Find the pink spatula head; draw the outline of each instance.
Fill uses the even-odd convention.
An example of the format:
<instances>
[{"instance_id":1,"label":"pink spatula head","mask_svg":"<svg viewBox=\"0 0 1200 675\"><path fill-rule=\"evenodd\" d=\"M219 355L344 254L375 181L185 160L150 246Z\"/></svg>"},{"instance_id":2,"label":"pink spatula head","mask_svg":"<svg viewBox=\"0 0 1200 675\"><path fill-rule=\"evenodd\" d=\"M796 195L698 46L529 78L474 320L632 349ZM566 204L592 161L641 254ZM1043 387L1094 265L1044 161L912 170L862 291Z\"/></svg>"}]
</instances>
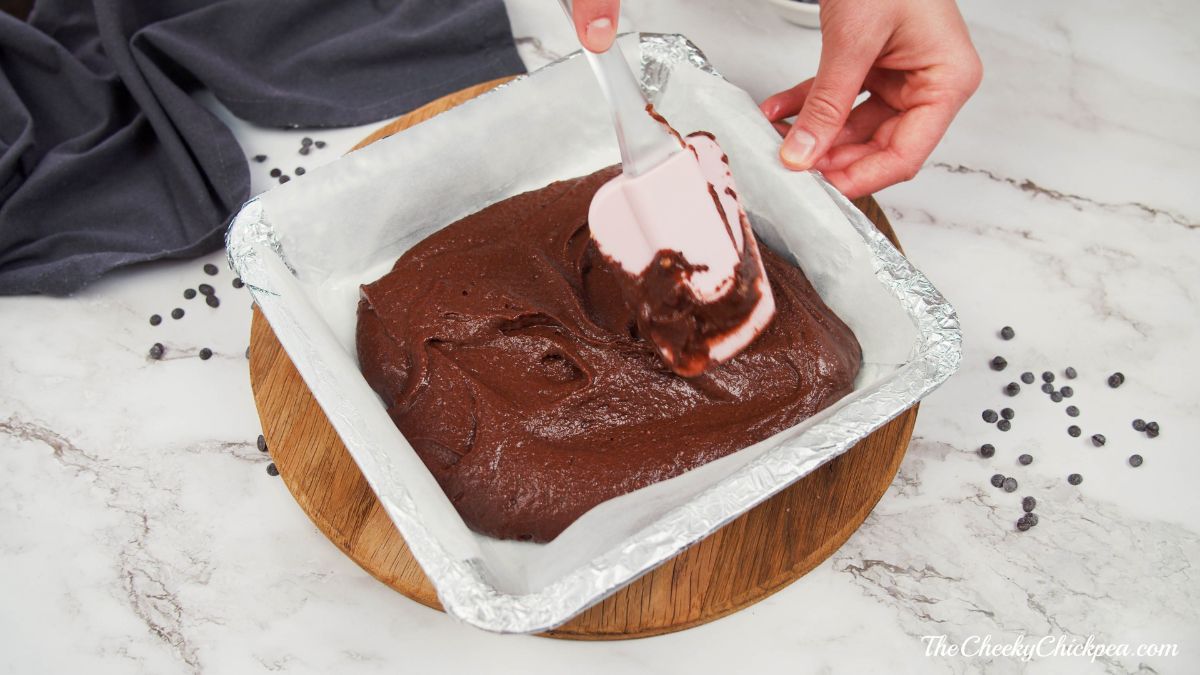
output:
<instances>
[{"instance_id":1,"label":"pink spatula head","mask_svg":"<svg viewBox=\"0 0 1200 675\"><path fill-rule=\"evenodd\" d=\"M680 376L697 376L711 366L734 357L765 329L776 308L756 242L738 197L726 157L712 135L701 132L682 139L648 104L616 43L602 55L584 50L610 107L621 152L623 173L605 185L595 194L589 215L590 234L602 253L622 272L623 297L638 318L640 334L653 343L666 364ZM560 0L569 18L571 14L570 0Z\"/></svg>"}]
</instances>

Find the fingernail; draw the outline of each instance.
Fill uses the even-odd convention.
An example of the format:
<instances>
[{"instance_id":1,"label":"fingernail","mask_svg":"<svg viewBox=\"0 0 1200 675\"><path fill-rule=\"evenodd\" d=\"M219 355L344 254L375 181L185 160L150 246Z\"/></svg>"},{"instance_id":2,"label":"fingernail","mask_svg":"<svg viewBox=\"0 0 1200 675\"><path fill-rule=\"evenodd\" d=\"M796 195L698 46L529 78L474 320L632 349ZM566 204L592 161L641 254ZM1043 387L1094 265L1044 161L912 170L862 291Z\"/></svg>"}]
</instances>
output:
<instances>
[{"instance_id":1,"label":"fingernail","mask_svg":"<svg viewBox=\"0 0 1200 675\"><path fill-rule=\"evenodd\" d=\"M760 109L766 118L771 121L775 121L779 106L777 102L765 101L760 105Z\"/></svg>"},{"instance_id":2,"label":"fingernail","mask_svg":"<svg viewBox=\"0 0 1200 675\"><path fill-rule=\"evenodd\" d=\"M611 45L615 35L615 28L613 23L608 17L602 17L593 20L587 24L585 32L589 49L594 52L605 52Z\"/></svg>"},{"instance_id":3,"label":"fingernail","mask_svg":"<svg viewBox=\"0 0 1200 675\"><path fill-rule=\"evenodd\" d=\"M808 168L807 163L815 145L816 139L808 132L798 129L793 129L785 139L780 150L782 161L791 168L800 169Z\"/></svg>"}]
</instances>

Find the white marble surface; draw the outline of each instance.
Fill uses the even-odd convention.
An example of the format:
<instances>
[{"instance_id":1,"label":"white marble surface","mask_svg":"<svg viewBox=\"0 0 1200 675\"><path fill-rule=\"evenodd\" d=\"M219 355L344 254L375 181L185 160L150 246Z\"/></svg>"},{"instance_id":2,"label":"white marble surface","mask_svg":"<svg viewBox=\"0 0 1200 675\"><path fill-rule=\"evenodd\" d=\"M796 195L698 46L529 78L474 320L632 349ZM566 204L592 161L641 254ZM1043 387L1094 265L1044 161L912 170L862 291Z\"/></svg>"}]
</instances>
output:
<instances>
[{"instance_id":1,"label":"white marble surface","mask_svg":"<svg viewBox=\"0 0 1200 675\"><path fill-rule=\"evenodd\" d=\"M923 404L914 440L895 483L862 528L824 565L778 594L729 618L682 633L632 642L578 643L486 634L407 601L367 576L317 533L253 445L259 429L246 374L249 296L231 288L227 269L210 280L195 262L155 265L117 274L71 299L0 298L0 669L11 673L502 672L994 672L1198 672L1200 663L1200 489L1200 400L1195 384L1200 378L1200 191L1193 185L1200 170L1199 5L1181 1L968 2L962 5L986 67L985 83L917 179L879 194L911 257L959 308L967 341L963 371ZM621 28L685 33L731 78L759 99L812 73L820 37L779 21L763 1L629 1ZM1175 643L1176 656L1051 657L925 656L924 634L1007 643L1066 634L1105 643ZM306 158L294 154L300 132L264 131L231 120L249 152L272 157L255 171L255 189L270 187L266 169L330 161L365 133L361 129L314 133L330 146ZM1067 416L1032 385L1010 402L999 388L1025 369L1058 371L1073 364L1081 427L1109 438L1101 449L1066 435ZM570 37L549 0L509 0L513 24L531 68L570 49ZM1018 411L1013 430L1004 435L980 421L980 410L1008 403ZM1024 494L1037 496L1042 524L1025 534L1012 528ZM180 297L184 286L213 282L223 302L217 311ZM1134 416L1160 421L1163 435L1150 441L1129 428ZM1022 488L1010 495L989 486L994 471L1016 476ZM154 329L145 318L179 305L189 313ZM1124 388L1111 391L1102 378L1117 368L1129 376ZM144 355L155 340L166 344L169 358L157 363ZM973 452L982 441L997 444L996 457L983 461ZM998 352L1011 362L1003 375L985 365ZM1019 332L1011 343L995 337L1005 323ZM1124 462L1135 451L1147 459L1138 470ZM202 345L217 352L209 362L194 357ZM1022 450L1037 458L1026 468L1014 461ZM1077 489L1064 481L1070 471L1085 475Z\"/></svg>"}]
</instances>

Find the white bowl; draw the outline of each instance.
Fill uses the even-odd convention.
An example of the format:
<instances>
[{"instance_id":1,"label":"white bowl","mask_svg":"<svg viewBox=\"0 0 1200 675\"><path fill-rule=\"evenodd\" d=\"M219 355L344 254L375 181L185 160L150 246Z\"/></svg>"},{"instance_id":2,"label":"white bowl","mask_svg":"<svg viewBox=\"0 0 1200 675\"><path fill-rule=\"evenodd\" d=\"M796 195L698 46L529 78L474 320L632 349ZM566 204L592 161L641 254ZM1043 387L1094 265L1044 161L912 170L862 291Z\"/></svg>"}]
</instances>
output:
<instances>
[{"instance_id":1,"label":"white bowl","mask_svg":"<svg viewBox=\"0 0 1200 675\"><path fill-rule=\"evenodd\" d=\"M820 24L819 17L819 4L812 2L804 2L797 0L766 0L781 18L793 24L809 28L819 28Z\"/></svg>"}]
</instances>

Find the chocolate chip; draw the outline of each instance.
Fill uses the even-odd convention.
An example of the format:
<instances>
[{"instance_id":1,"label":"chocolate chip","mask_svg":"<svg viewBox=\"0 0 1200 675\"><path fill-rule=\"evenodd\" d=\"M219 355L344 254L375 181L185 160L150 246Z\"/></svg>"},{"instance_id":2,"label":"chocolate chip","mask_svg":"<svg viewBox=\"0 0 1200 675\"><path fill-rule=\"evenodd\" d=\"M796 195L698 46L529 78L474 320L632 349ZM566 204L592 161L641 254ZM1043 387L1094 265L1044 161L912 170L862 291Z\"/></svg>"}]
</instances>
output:
<instances>
[{"instance_id":1,"label":"chocolate chip","mask_svg":"<svg viewBox=\"0 0 1200 675\"><path fill-rule=\"evenodd\" d=\"M1051 383L1055 380L1055 376L1052 372L1048 371L1044 371L1041 376L1043 381L1047 383Z\"/></svg>"},{"instance_id":2,"label":"chocolate chip","mask_svg":"<svg viewBox=\"0 0 1200 675\"><path fill-rule=\"evenodd\" d=\"M204 272L209 275L213 276L217 275L219 271L216 265L210 263L206 263L203 267Z\"/></svg>"},{"instance_id":3,"label":"chocolate chip","mask_svg":"<svg viewBox=\"0 0 1200 675\"><path fill-rule=\"evenodd\" d=\"M1032 384L1035 380L1035 375L1031 372L1027 371L1021 374L1020 380L1026 384Z\"/></svg>"},{"instance_id":4,"label":"chocolate chip","mask_svg":"<svg viewBox=\"0 0 1200 675\"><path fill-rule=\"evenodd\" d=\"M1010 420L1014 419L1015 415L1015 411L1010 408L1004 408L1000 410L1000 414L1003 419Z\"/></svg>"},{"instance_id":5,"label":"chocolate chip","mask_svg":"<svg viewBox=\"0 0 1200 675\"><path fill-rule=\"evenodd\" d=\"M1006 419L1001 419L997 424L997 429L1003 432L1008 432L1011 428L1011 422Z\"/></svg>"},{"instance_id":6,"label":"chocolate chip","mask_svg":"<svg viewBox=\"0 0 1200 675\"><path fill-rule=\"evenodd\" d=\"M310 147L308 146L304 146L299 149L299 154L304 155L308 155L310 152Z\"/></svg>"},{"instance_id":7,"label":"chocolate chip","mask_svg":"<svg viewBox=\"0 0 1200 675\"><path fill-rule=\"evenodd\" d=\"M1077 473L1071 473L1067 478L1068 483L1071 485L1080 485L1083 479L1081 475Z\"/></svg>"},{"instance_id":8,"label":"chocolate chip","mask_svg":"<svg viewBox=\"0 0 1200 675\"><path fill-rule=\"evenodd\" d=\"M1073 396L1074 392L1072 386L1063 386L1058 392L1065 398L1069 398Z\"/></svg>"},{"instance_id":9,"label":"chocolate chip","mask_svg":"<svg viewBox=\"0 0 1200 675\"><path fill-rule=\"evenodd\" d=\"M1021 388L1019 384L1015 382L1009 382L1005 387L1003 391L1006 395L1010 396L1015 396L1019 393Z\"/></svg>"},{"instance_id":10,"label":"chocolate chip","mask_svg":"<svg viewBox=\"0 0 1200 675\"><path fill-rule=\"evenodd\" d=\"M233 288L239 289L243 287L244 283L240 277L235 277L232 281Z\"/></svg>"},{"instance_id":11,"label":"chocolate chip","mask_svg":"<svg viewBox=\"0 0 1200 675\"><path fill-rule=\"evenodd\" d=\"M1067 367L1064 372L1064 375L1069 379L1075 379L1077 376L1077 370L1073 367Z\"/></svg>"},{"instance_id":12,"label":"chocolate chip","mask_svg":"<svg viewBox=\"0 0 1200 675\"><path fill-rule=\"evenodd\" d=\"M248 359L250 358L250 347L247 347L245 351L245 358Z\"/></svg>"},{"instance_id":13,"label":"chocolate chip","mask_svg":"<svg viewBox=\"0 0 1200 675\"><path fill-rule=\"evenodd\" d=\"M1117 388L1123 384L1125 380L1125 376L1120 372L1116 372L1109 376L1107 381L1109 386L1113 388Z\"/></svg>"},{"instance_id":14,"label":"chocolate chip","mask_svg":"<svg viewBox=\"0 0 1200 675\"><path fill-rule=\"evenodd\" d=\"M213 354L212 350L206 347L200 349L198 355L201 360L207 360L211 358Z\"/></svg>"},{"instance_id":15,"label":"chocolate chip","mask_svg":"<svg viewBox=\"0 0 1200 675\"><path fill-rule=\"evenodd\" d=\"M1147 423L1141 418L1133 419L1132 425L1133 429L1140 432L1145 431L1147 427Z\"/></svg>"},{"instance_id":16,"label":"chocolate chip","mask_svg":"<svg viewBox=\"0 0 1200 675\"><path fill-rule=\"evenodd\" d=\"M1000 336L1005 340L1011 340L1015 336L1015 332L1013 328L1009 326L1004 326L1000 331Z\"/></svg>"},{"instance_id":17,"label":"chocolate chip","mask_svg":"<svg viewBox=\"0 0 1200 675\"><path fill-rule=\"evenodd\" d=\"M150 358L157 360L161 359L163 355L165 350L164 346L160 343L154 343L149 350L149 354Z\"/></svg>"},{"instance_id":18,"label":"chocolate chip","mask_svg":"<svg viewBox=\"0 0 1200 675\"><path fill-rule=\"evenodd\" d=\"M1027 513L1032 512L1036 507L1036 499L1031 496L1027 496L1022 499L1022 510Z\"/></svg>"},{"instance_id":19,"label":"chocolate chip","mask_svg":"<svg viewBox=\"0 0 1200 675\"><path fill-rule=\"evenodd\" d=\"M1129 457L1128 462L1132 467L1140 467L1144 461L1142 456L1138 454L1134 454Z\"/></svg>"},{"instance_id":20,"label":"chocolate chip","mask_svg":"<svg viewBox=\"0 0 1200 675\"><path fill-rule=\"evenodd\" d=\"M1005 369L1007 365L1007 361L1001 356L995 356L990 362L990 366L993 370L997 371L1001 371Z\"/></svg>"},{"instance_id":21,"label":"chocolate chip","mask_svg":"<svg viewBox=\"0 0 1200 675\"><path fill-rule=\"evenodd\" d=\"M313 139L309 137L305 137L301 139L301 145L304 146L309 146L313 144Z\"/></svg>"},{"instance_id":22,"label":"chocolate chip","mask_svg":"<svg viewBox=\"0 0 1200 675\"><path fill-rule=\"evenodd\" d=\"M258 154L253 157L254 162L262 163L267 160L267 155L263 154Z\"/></svg>"},{"instance_id":23,"label":"chocolate chip","mask_svg":"<svg viewBox=\"0 0 1200 675\"><path fill-rule=\"evenodd\" d=\"M1006 478L1001 474L994 474L990 480L992 486L998 488L1002 487Z\"/></svg>"},{"instance_id":24,"label":"chocolate chip","mask_svg":"<svg viewBox=\"0 0 1200 675\"><path fill-rule=\"evenodd\" d=\"M1071 417L1078 417L1080 413L1079 408L1073 405L1071 405L1066 407L1066 414Z\"/></svg>"},{"instance_id":25,"label":"chocolate chip","mask_svg":"<svg viewBox=\"0 0 1200 675\"><path fill-rule=\"evenodd\" d=\"M1016 521L1016 528L1020 531L1028 531L1032 526L1032 524L1028 518L1023 516Z\"/></svg>"},{"instance_id":26,"label":"chocolate chip","mask_svg":"<svg viewBox=\"0 0 1200 675\"><path fill-rule=\"evenodd\" d=\"M191 299L195 298L197 294L196 290L192 288L187 288L183 293L183 297L186 299Z\"/></svg>"},{"instance_id":27,"label":"chocolate chip","mask_svg":"<svg viewBox=\"0 0 1200 675\"><path fill-rule=\"evenodd\" d=\"M215 292L214 286L204 283L203 283L198 286L199 293L206 296L212 296Z\"/></svg>"},{"instance_id":28,"label":"chocolate chip","mask_svg":"<svg viewBox=\"0 0 1200 675\"><path fill-rule=\"evenodd\" d=\"M998 415L995 410L987 409L983 411L982 416L983 420L988 423L995 423L999 419Z\"/></svg>"},{"instance_id":29,"label":"chocolate chip","mask_svg":"<svg viewBox=\"0 0 1200 675\"><path fill-rule=\"evenodd\" d=\"M1062 402L1063 398L1063 394L1057 391L1050 392L1050 398L1053 402L1057 403Z\"/></svg>"},{"instance_id":30,"label":"chocolate chip","mask_svg":"<svg viewBox=\"0 0 1200 675\"><path fill-rule=\"evenodd\" d=\"M1048 394L1054 392L1054 388L1052 384L1048 383L1041 384L1041 391Z\"/></svg>"},{"instance_id":31,"label":"chocolate chip","mask_svg":"<svg viewBox=\"0 0 1200 675\"><path fill-rule=\"evenodd\" d=\"M989 458L993 457L995 453L995 447L991 444L983 444L979 449L979 453L981 457L985 458Z\"/></svg>"},{"instance_id":32,"label":"chocolate chip","mask_svg":"<svg viewBox=\"0 0 1200 675\"><path fill-rule=\"evenodd\" d=\"M1011 493L1016 491L1019 486L1018 482L1015 478L1011 477L1006 477L1003 482L1002 486L1005 492Z\"/></svg>"},{"instance_id":33,"label":"chocolate chip","mask_svg":"<svg viewBox=\"0 0 1200 675\"><path fill-rule=\"evenodd\" d=\"M1018 458L1018 462L1022 465L1028 465L1032 463L1033 459L1032 455L1027 453L1021 454Z\"/></svg>"},{"instance_id":34,"label":"chocolate chip","mask_svg":"<svg viewBox=\"0 0 1200 675\"><path fill-rule=\"evenodd\" d=\"M1039 518L1036 513L1030 512L1025 517L1029 523L1031 527L1036 527L1039 522Z\"/></svg>"},{"instance_id":35,"label":"chocolate chip","mask_svg":"<svg viewBox=\"0 0 1200 675\"><path fill-rule=\"evenodd\" d=\"M326 144L324 141L318 140L313 144L318 148L324 148Z\"/></svg>"},{"instance_id":36,"label":"chocolate chip","mask_svg":"<svg viewBox=\"0 0 1200 675\"><path fill-rule=\"evenodd\" d=\"M279 472L274 462L267 465L266 472L271 476L278 476Z\"/></svg>"},{"instance_id":37,"label":"chocolate chip","mask_svg":"<svg viewBox=\"0 0 1200 675\"><path fill-rule=\"evenodd\" d=\"M1081 430L1079 426L1075 425L1070 425L1067 430L1068 434L1073 437L1079 437L1081 434Z\"/></svg>"},{"instance_id":38,"label":"chocolate chip","mask_svg":"<svg viewBox=\"0 0 1200 675\"><path fill-rule=\"evenodd\" d=\"M1153 421L1146 423L1146 433L1149 437L1153 438L1158 436L1160 432L1160 427L1158 423Z\"/></svg>"},{"instance_id":39,"label":"chocolate chip","mask_svg":"<svg viewBox=\"0 0 1200 675\"><path fill-rule=\"evenodd\" d=\"M306 171L304 167L297 167L294 171L294 175L300 176L305 175Z\"/></svg>"},{"instance_id":40,"label":"chocolate chip","mask_svg":"<svg viewBox=\"0 0 1200 675\"><path fill-rule=\"evenodd\" d=\"M1091 438L1092 443L1096 447L1100 447L1106 444L1106 439L1104 435L1100 434L1094 434Z\"/></svg>"},{"instance_id":41,"label":"chocolate chip","mask_svg":"<svg viewBox=\"0 0 1200 675\"><path fill-rule=\"evenodd\" d=\"M257 438L257 447L259 451L264 453L268 452L268 447L264 435L259 434Z\"/></svg>"},{"instance_id":42,"label":"chocolate chip","mask_svg":"<svg viewBox=\"0 0 1200 675\"><path fill-rule=\"evenodd\" d=\"M282 171L278 168L272 168L269 174L271 178L277 178L282 175Z\"/></svg>"},{"instance_id":43,"label":"chocolate chip","mask_svg":"<svg viewBox=\"0 0 1200 675\"><path fill-rule=\"evenodd\" d=\"M278 181L280 184L284 184L290 181L290 177L286 175L285 175L278 177Z\"/></svg>"},{"instance_id":44,"label":"chocolate chip","mask_svg":"<svg viewBox=\"0 0 1200 675\"><path fill-rule=\"evenodd\" d=\"M218 297L214 295L210 295L206 297L206 304L212 308L216 308L219 306L220 302Z\"/></svg>"},{"instance_id":45,"label":"chocolate chip","mask_svg":"<svg viewBox=\"0 0 1200 675\"><path fill-rule=\"evenodd\" d=\"M177 320L182 318L186 312L181 308L176 308L172 310L171 315L172 318Z\"/></svg>"},{"instance_id":46,"label":"chocolate chip","mask_svg":"<svg viewBox=\"0 0 1200 675\"><path fill-rule=\"evenodd\" d=\"M162 320L161 316L157 314L152 314L149 319L149 323L153 326L157 326L161 324Z\"/></svg>"}]
</instances>

